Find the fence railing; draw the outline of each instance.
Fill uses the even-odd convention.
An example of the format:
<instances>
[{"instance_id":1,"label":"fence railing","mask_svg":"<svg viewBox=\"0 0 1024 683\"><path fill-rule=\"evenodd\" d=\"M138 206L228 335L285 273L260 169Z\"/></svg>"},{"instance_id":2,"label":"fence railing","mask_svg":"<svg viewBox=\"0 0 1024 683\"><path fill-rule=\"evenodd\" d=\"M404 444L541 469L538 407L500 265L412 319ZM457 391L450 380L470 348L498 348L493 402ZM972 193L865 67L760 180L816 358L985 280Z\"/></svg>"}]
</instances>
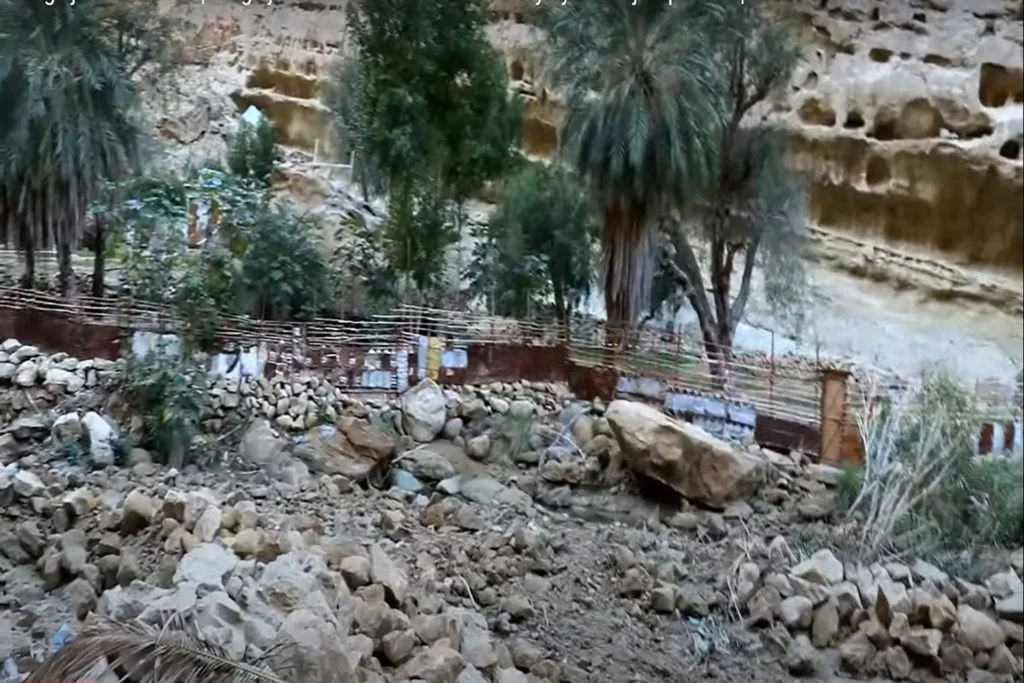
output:
<instances>
[{"instance_id":1,"label":"fence railing","mask_svg":"<svg viewBox=\"0 0 1024 683\"><path fill-rule=\"evenodd\" d=\"M617 372L639 378L655 378L682 389L720 395L752 404L761 413L814 424L820 419L822 398L821 372L828 367L810 358L732 351L725 386L712 372L716 350L693 336L652 329L617 329L595 319L573 319L567 333L565 325L557 321L518 320L470 312L406 305L401 306L357 320L319 319L299 323L258 320L237 316L224 316L217 339L226 347L272 346L279 360L291 362L330 355L341 347L371 349L415 346L422 336L442 338L447 346L459 348L473 345L568 346L569 360L580 365L612 367ZM68 300L52 294L11 287L0 287L0 309L30 309L59 316L82 325L102 325L128 331L175 332L184 322L173 308L122 296L103 298L80 295ZM1013 418L1020 410L1020 388L1013 383L991 381L977 382L973 392L989 414ZM909 388L911 383L891 373L861 368L849 393L848 413L863 409L856 385L869 380L893 393ZM617 353L609 353L609 345L625 339L625 349Z\"/></svg>"}]
</instances>

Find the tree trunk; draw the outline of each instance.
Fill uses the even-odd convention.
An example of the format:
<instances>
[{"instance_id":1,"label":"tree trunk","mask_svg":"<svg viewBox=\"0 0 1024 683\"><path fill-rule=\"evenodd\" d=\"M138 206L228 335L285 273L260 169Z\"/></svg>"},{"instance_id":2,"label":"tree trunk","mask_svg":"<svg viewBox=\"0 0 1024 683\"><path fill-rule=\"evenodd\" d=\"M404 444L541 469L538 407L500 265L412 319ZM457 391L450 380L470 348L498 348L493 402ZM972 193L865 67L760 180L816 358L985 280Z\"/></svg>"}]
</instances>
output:
<instances>
[{"instance_id":1,"label":"tree trunk","mask_svg":"<svg viewBox=\"0 0 1024 683\"><path fill-rule=\"evenodd\" d=\"M94 263L92 281L92 296L98 298L103 298L105 291L105 258L106 254L105 241L105 218L97 214L95 223L94 254Z\"/></svg>"},{"instance_id":2,"label":"tree trunk","mask_svg":"<svg viewBox=\"0 0 1024 683\"><path fill-rule=\"evenodd\" d=\"M614 205L605 211L602 238L602 248L604 255L604 294L607 317L605 359L614 366L627 341L637 315L640 302L648 301L653 270L652 253L644 253L653 248L650 231L641 207Z\"/></svg>"},{"instance_id":3,"label":"tree trunk","mask_svg":"<svg viewBox=\"0 0 1024 683\"><path fill-rule=\"evenodd\" d=\"M570 323L564 294L561 282L554 282L554 293L555 315L557 320L561 326L566 343L571 343Z\"/></svg>"},{"instance_id":4,"label":"tree trunk","mask_svg":"<svg viewBox=\"0 0 1024 683\"><path fill-rule=\"evenodd\" d=\"M727 325L719 325L715 333L709 336L714 340L709 342L709 337L705 335L705 347L709 360L711 380L713 388L718 391L727 392L731 390L731 364L733 352L732 345L732 338Z\"/></svg>"},{"instance_id":5,"label":"tree trunk","mask_svg":"<svg viewBox=\"0 0 1024 683\"><path fill-rule=\"evenodd\" d=\"M23 246L24 266L24 270L21 283L23 288L28 289L33 289L35 284L36 263L35 254L35 245L33 239L28 239Z\"/></svg>"},{"instance_id":6,"label":"tree trunk","mask_svg":"<svg viewBox=\"0 0 1024 683\"><path fill-rule=\"evenodd\" d=\"M74 275L72 265L71 245L65 239L59 239L56 244L58 261L58 279L61 296L66 298L70 295Z\"/></svg>"}]
</instances>

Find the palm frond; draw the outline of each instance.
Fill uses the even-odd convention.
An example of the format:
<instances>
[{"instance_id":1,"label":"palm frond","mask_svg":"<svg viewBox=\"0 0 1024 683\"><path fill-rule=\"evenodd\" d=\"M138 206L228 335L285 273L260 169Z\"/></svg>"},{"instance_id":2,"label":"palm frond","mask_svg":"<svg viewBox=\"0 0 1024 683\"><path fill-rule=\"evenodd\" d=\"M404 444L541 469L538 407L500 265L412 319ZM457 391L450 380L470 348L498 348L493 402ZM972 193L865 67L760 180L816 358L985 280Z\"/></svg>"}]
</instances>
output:
<instances>
[{"instance_id":1,"label":"palm frond","mask_svg":"<svg viewBox=\"0 0 1024 683\"><path fill-rule=\"evenodd\" d=\"M77 637L31 672L27 680L47 681L66 680L81 680L108 671L114 673L120 680L141 683L289 683L263 667L233 660L217 648L200 640L195 630L180 620L163 629L155 629L139 622L123 623L97 618Z\"/></svg>"},{"instance_id":2,"label":"palm frond","mask_svg":"<svg viewBox=\"0 0 1024 683\"><path fill-rule=\"evenodd\" d=\"M30 240L35 247L52 243L68 252L79 241L87 210L104 180L114 180L129 174L138 161L141 131L132 115L135 93L133 83L106 38L94 4L86 3L73 8L59 3L50 8L33 0L0 0L0 227L0 237L14 239L23 249Z\"/></svg>"},{"instance_id":3,"label":"palm frond","mask_svg":"<svg viewBox=\"0 0 1024 683\"><path fill-rule=\"evenodd\" d=\"M567 103L561 138L563 156L588 183L604 215L602 246L604 254L605 301L611 321L631 324L647 306L656 264L655 233L658 215L701 194L708 183L717 148L715 133L725 112L724 101L716 89L720 79L713 36L730 0L694 0L672 3L643 0L634 7L630 0L574 3L552 10L548 19L551 47L543 68Z\"/></svg>"}]
</instances>

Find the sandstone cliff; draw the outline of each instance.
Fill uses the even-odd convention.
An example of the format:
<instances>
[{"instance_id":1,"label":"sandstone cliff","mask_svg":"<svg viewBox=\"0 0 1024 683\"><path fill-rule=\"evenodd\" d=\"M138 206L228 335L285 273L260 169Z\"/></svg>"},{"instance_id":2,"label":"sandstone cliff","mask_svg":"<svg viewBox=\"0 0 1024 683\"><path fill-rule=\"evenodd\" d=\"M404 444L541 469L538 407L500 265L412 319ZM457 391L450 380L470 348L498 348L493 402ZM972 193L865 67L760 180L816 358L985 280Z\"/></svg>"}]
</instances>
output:
<instances>
[{"instance_id":1,"label":"sandstone cliff","mask_svg":"<svg viewBox=\"0 0 1024 683\"><path fill-rule=\"evenodd\" d=\"M997 265L1019 271L1024 264L1024 178L1021 156L1024 109L1024 2L1016 0L797 0L784 5L799 24L807 58L771 115L793 132L793 164L809 176L813 218L818 224L897 244L907 243L940 251L950 260ZM310 151L331 149L333 143L327 113L318 100L324 68L342 48L345 0L329 4L291 0L270 5L196 4L178 5L191 23L194 62L190 85L162 127L166 134L187 143L219 131L217 120L253 104L272 116L287 143ZM489 36L505 55L515 89L528 99L523 146L532 154L549 157L557 147L558 103L544 86L538 58L541 34L522 21L533 0L496 0Z\"/></svg>"}]
</instances>

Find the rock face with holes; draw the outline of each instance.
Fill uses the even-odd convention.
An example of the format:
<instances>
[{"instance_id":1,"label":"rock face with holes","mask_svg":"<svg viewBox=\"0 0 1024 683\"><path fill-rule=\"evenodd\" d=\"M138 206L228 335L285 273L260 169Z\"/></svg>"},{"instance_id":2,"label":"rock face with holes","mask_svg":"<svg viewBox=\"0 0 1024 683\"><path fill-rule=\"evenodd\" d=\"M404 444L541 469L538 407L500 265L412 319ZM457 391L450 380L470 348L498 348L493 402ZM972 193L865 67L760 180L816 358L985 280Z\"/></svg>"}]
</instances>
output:
<instances>
[{"instance_id":1,"label":"rock face with holes","mask_svg":"<svg viewBox=\"0 0 1024 683\"><path fill-rule=\"evenodd\" d=\"M797 23L806 58L795 74L789 90L765 113L793 131L792 161L810 180L812 218L823 227L854 231L897 243L911 243L945 252L947 258L1021 268L1024 255L1022 147L1024 6L1020 0L794 0L779 4ZM503 29L492 32L506 48L513 75L522 75L522 90L531 96L533 118L523 136L528 150L543 155L557 144L556 128L559 118L546 90L533 81L539 37L516 25L528 3L507 0L497 3Z\"/></svg>"},{"instance_id":2,"label":"rock face with holes","mask_svg":"<svg viewBox=\"0 0 1024 683\"><path fill-rule=\"evenodd\" d=\"M1021 157L1024 103L1024 5L1021 0L792 0L777 3L797 21L806 55L787 92L771 106L770 116L793 130L792 162L810 179L812 217L819 225L937 249L953 259L1021 268L1024 264L1024 176ZM330 3L278 0L272 3L178 3L191 56L192 99L179 97L181 112L163 112L160 131L195 150L213 139L220 145L233 127L219 123L255 105L272 118L286 143L309 150L329 150L335 145L327 112L319 100L325 73L342 48L347 0ZM488 36L505 57L514 89L526 99L523 145L528 153L549 158L557 149L561 107L540 76L541 31L525 22L535 0L494 0Z\"/></svg>"},{"instance_id":3,"label":"rock face with holes","mask_svg":"<svg viewBox=\"0 0 1024 683\"><path fill-rule=\"evenodd\" d=\"M902 1L809 0L793 3L802 28L807 59L795 75L787 101L777 104L777 115L794 130L793 161L811 180L812 216L819 224L937 248L959 259L1021 268L1024 251L1021 146L1022 130L1024 5L1018 0L938 0Z\"/></svg>"}]
</instances>

